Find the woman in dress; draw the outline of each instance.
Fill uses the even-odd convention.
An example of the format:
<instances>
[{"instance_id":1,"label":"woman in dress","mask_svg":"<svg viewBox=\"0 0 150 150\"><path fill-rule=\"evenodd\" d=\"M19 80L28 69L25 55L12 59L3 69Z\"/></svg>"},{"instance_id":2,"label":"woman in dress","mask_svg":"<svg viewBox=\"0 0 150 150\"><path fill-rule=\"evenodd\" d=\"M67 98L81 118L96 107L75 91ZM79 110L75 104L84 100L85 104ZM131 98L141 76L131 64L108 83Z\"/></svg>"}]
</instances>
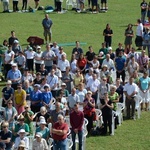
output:
<instances>
[{"instance_id":1,"label":"woman in dress","mask_svg":"<svg viewBox=\"0 0 150 150\"><path fill-rule=\"evenodd\" d=\"M132 44L132 39L134 35L132 28L132 24L128 24L128 26L126 30L125 31L125 43L124 41L125 47L125 53L128 53L131 48Z\"/></svg>"}]
</instances>

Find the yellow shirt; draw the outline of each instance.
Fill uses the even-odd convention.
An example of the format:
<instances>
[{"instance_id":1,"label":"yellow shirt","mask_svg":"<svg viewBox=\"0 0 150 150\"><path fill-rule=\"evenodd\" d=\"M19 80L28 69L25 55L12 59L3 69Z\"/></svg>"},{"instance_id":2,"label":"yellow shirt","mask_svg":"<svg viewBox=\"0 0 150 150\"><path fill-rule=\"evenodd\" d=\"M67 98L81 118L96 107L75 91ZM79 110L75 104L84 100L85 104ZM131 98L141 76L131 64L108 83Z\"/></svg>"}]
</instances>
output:
<instances>
[{"instance_id":1,"label":"yellow shirt","mask_svg":"<svg viewBox=\"0 0 150 150\"><path fill-rule=\"evenodd\" d=\"M26 96L26 92L23 90L20 91L22 92L18 92L18 90L15 90L15 94L14 92L15 98L15 102L17 105L22 104L23 97ZM27 105L26 104L26 101L24 101L23 106Z\"/></svg>"},{"instance_id":2,"label":"yellow shirt","mask_svg":"<svg viewBox=\"0 0 150 150\"><path fill-rule=\"evenodd\" d=\"M83 77L82 73L79 77L75 76L74 78L74 82L75 86L78 86L80 82L83 82Z\"/></svg>"}]
</instances>

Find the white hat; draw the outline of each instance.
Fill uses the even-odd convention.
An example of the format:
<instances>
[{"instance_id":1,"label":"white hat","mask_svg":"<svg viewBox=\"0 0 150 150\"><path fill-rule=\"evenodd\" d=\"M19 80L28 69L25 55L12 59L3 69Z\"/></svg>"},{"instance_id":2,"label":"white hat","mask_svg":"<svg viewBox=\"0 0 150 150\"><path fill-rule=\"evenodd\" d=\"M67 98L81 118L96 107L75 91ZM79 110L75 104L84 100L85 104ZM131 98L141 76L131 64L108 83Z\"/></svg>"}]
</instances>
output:
<instances>
[{"instance_id":1,"label":"white hat","mask_svg":"<svg viewBox=\"0 0 150 150\"><path fill-rule=\"evenodd\" d=\"M47 124L45 120L45 118L43 119L41 119L39 124L45 124L46 125Z\"/></svg>"},{"instance_id":2,"label":"white hat","mask_svg":"<svg viewBox=\"0 0 150 150\"><path fill-rule=\"evenodd\" d=\"M25 141L21 140L18 147L25 147L23 148L27 147L25 145Z\"/></svg>"},{"instance_id":3,"label":"white hat","mask_svg":"<svg viewBox=\"0 0 150 150\"><path fill-rule=\"evenodd\" d=\"M50 88L49 84L45 84L44 86L44 90L46 88Z\"/></svg>"},{"instance_id":4,"label":"white hat","mask_svg":"<svg viewBox=\"0 0 150 150\"><path fill-rule=\"evenodd\" d=\"M108 47L108 50L112 50L112 47Z\"/></svg>"},{"instance_id":5,"label":"white hat","mask_svg":"<svg viewBox=\"0 0 150 150\"><path fill-rule=\"evenodd\" d=\"M41 132L37 132L35 136L38 137L42 137L42 133Z\"/></svg>"},{"instance_id":6,"label":"white hat","mask_svg":"<svg viewBox=\"0 0 150 150\"><path fill-rule=\"evenodd\" d=\"M87 94L92 94L92 92L91 91L87 91Z\"/></svg>"},{"instance_id":7,"label":"white hat","mask_svg":"<svg viewBox=\"0 0 150 150\"><path fill-rule=\"evenodd\" d=\"M17 64L15 63L13 63L12 66L17 66Z\"/></svg>"},{"instance_id":8,"label":"white hat","mask_svg":"<svg viewBox=\"0 0 150 150\"><path fill-rule=\"evenodd\" d=\"M41 47L39 46L37 46L37 49L41 49Z\"/></svg>"},{"instance_id":9,"label":"white hat","mask_svg":"<svg viewBox=\"0 0 150 150\"><path fill-rule=\"evenodd\" d=\"M105 54L101 51L99 54L99 56L101 56Z\"/></svg>"},{"instance_id":10,"label":"white hat","mask_svg":"<svg viewBox=\"0 0 150 150\"><path fill-rule=\"evenodd\" d=\"M34 87L36 87L40 88L40 85L38 84L34 84Z\"/></svg>"},{"instance_id":11,"label":"white hat","mask_svg":"<svg viewBox=\"0 0 150 150\"><path fill-rule=\"evenodd\" d=\"M13 81L9 80L5 83L8 84L9 84L9 85L13 83L11 82Z\"/></svg>"},{"instance_id":12,"label":"white hat","mask_svg":"<svg viewBox=\"0 0 150 150\"><path fill-rule=\"evenodd\" d=\"M25 130L24 129L20 129L18 132L18 134L23 133L25 133Z\"/></svg>"},{"instance_id":13,"label":"white hat","mask_svg":"<svg viewBox=\"0 0 150 150\"><path fill-rule=\"evenodd\" d=\"M61 86L66 86L66 83L62 83Z\"/></svg>"},{"instance_id":14,"label":"white hat","mask_svg":"<svg viewBox=\"0 0 150 150\"><path fill-rule=\"evenodd\" d=\"M13 42L18 44L20 42L17 40L13 40L15 41Z\"/></svg>"}]
</instances>

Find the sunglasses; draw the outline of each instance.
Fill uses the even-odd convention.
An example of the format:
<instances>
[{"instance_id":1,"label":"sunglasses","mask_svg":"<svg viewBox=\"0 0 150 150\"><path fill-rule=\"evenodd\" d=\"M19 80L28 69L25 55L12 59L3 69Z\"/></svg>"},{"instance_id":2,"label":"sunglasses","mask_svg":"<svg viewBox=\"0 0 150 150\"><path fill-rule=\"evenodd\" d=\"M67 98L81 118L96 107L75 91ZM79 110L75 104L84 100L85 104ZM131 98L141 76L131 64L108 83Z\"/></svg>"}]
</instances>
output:
<instances>
[{"instance_id":1,"label":"sunglasses","mask_svg":"<svg viewBox=\"0 0 150 150\"><path fill-rule=\"evenodd\" d=\"M7 128L7 126L3 126L3 128Z\"/></svg>"},{"instance_id":2,"label":"sunglasses","mask_svg":"<svg viewBox=\"0 0 150 150\"><path fill-rule=\"evenodd\" d=\"M11 104L13 103L9 103L7 104Z\"/></svg>"}]
</instances>

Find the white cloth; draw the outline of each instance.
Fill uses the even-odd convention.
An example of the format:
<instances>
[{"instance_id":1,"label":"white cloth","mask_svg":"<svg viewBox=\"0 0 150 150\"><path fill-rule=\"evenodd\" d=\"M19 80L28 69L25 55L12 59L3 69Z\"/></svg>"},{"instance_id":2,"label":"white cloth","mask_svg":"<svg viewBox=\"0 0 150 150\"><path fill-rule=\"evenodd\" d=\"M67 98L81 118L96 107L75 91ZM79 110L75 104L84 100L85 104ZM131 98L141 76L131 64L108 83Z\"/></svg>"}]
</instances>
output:
<instances>
[{"instance_id":1,"label":"white cloth","mask_svg":"<svg viewBox=\"0 0 150 150\"><path fill-rule=\"evenodd\" d=\"M33 51L27 51L25 52L27 59L33 59L35 55L35 52Z\"/></svg>"},{"instance_id":2,"label":"white cloth","mask_svg":"<svg viewBox=\"0 0 150 150\"><path fill-rule=\"evenodd\" d=\"M74 105L78 102L80 102L80 99L78 95L77 94L73 95L71 93L68 97L68 103L70 108L74 108Z\"/></svg>"},{"instance_id":3,"label":"white cloth","mask_svg":"<svg viewBox=\"0 0 150 150\"><path fill-rule=\"evenodd\" d=\"M102 62L102 67L105 65L107 65L108 69L113 68L114 68L114 61L111 59L110 58L108 62L107 59L104 59L103 64Z\"/></svg>"},{"instance_id":4,"label":"white cloth","mask_svg":"<svg viewBox=\"0 0 150 150\"><path fill-rule=\"evenodd\" d=\"M42 142L38 142L36 141L38 140L34 139L32 147L32 150L48 150L48 146L46 140L42 138L41 141Z\"/></svg>"},{"instance_id":5,"label":"white cloth","mask_svg":"<svg viewBox=\"0 0 150 150\"><path fill-rule=\"evenodd\" d=\"M142 36L143 34L143 26L141 22L137 27L136 32L137 37L138 36Z\"/></svg>"},{"instance_id":6,"label":"white cloth","mask_svg":"<svg viewBox=\"0 0 150 150\"><path fill-rule=\"evenodd\" d=\"M38 64L44 64L44 61L42 60L35 60L37 59L41 59L42 57L42 52L40 53L35 53L34 58L35 56L34 62Z\"/></svg>"},{"instance_id":7,"label":"white cloth","mask_svg":"<svg viewBox=\"0 0 150 150\"><path fill-rule=\"evenodd\" d=\"M79 96L80 100L80 101L82 104L84 100L87 93L87 90L85 89L81 90L83 91L77 90L76 89L76 94Z\"/></svg>"},{"instance_id":8,"label":"white cloth","mask_svg":"<svg viewBox=\"0 0 150 150\"><path fill-rule=\"evenodd\" d=\"M57 83L58 85L58 78L55 74L54 76L48 75L47 78L47 84L49 84L50 88L53 88ZM56 87L52 90L57 90L57 85Z\"/></svg>"},{"instance_id":9,"label":"white cloth","mask_svg":"<svg viewBox=\"0 0 150 150\"><path fill-rule=\"evenodd\" d=\"M100 81L97 79L93 80L93 78L91 78L88 80L87 87L88 88L90 88L90 91L94 92L98 91L98 88L100 84Z\"/></svg>"},{"instance_id":10,"label":"white cloth","mask_svg":"<svg viewBox=\"0 0 150 150\"><path fill-rule=\"evenodd\" d=\"M56 45L56 47L53 46L51 49L55 54L57 56L59 52L59 46Z\"/></svg>"},{"instance_id":11,"label":"white cloth","mask_svg":"<svg viewBox=\"0 0 150 150\"><path fill-rule=\"evenodd\" d=\"M12 56L13 54L14 56L14 52L12 51L8 53L8 51L5 51L5 61L10 61L10 60ZM11 62L8 63L11 64L13 63L13 59Z\"/></svg>"},{"instance_id":12,"label":"white cloth","mask_svg":"<svg viewBox=\"0 0 150 150\"><path fill-rule=\"evenodd\" d=\"M66 53L65 52L59 53L57 54L58 64L61 59L62 61L62 56L63 54L66 55Z\"/></svg>"},{"instance_id":13,"label":"white cloth","mask_svg":"<svg viewBox=\"0 0 150 150\"><path fill-rule=\"evenodd\" d=\"M25 150L29 150L29 138L27 137L25 137L22 139L19 137L18 136L15 140L14 149L18 149L18 147L20 143L21 139L22 140L25 142L25 147L26 145Z\"/></svg>"},{"instance_id":14,"label":"white cloth","mask_svg":"<svg viewBox=\"0 0 150 150\"><path fill-rule=\"evenodd\" d=\"M60 60L58 64L58 68L62 71L66 71L66 67L70 67L70 64L68 60L67 59L64 61Z\"/></svg>"},{"instance_id":15,"label":"white cloth","mask_svg":"<svg viewBox=\"0 0 150 150\"><path fill-rule=\"evenodd\" d=\"M125 83L124 89L124 93L126 91L128 95L130 95L134 92L138 92L139 90L138 86L134 83L131 84L127 83L126 85ZM135 96L135 95L134 94L134 96Z\"/></svg>"},{"instance_id":16,"label":"white cloth","mask_svg":"<svg viewBox=\"0 0 150 150\"><path fill-rule=\"evenodd\" d=\"M149 94L149 89L148 91L144 93L140 90L139 89L139 93L142 99L143 104L144 103L148 103L150 101Z\"/></svg>"}]
</instances>

